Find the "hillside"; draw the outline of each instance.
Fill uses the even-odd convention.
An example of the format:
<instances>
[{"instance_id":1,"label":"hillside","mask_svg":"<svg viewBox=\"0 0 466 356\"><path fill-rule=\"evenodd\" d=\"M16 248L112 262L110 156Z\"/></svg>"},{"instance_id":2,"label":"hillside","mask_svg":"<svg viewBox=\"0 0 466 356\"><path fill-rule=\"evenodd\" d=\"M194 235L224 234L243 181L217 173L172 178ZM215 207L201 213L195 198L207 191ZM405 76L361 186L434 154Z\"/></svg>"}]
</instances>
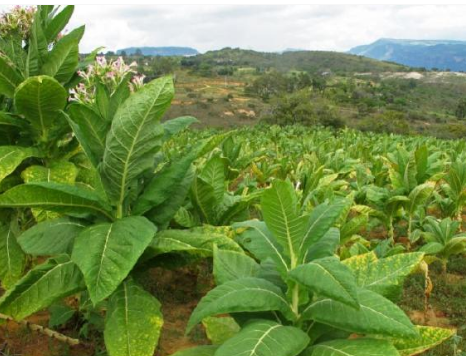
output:
<instances>
[{"instance_id":1,"label":"hillside","mask_svg":"<svg viewBox=\"0 0 466 356\"><path fill-rule=\"evenodd\" d=\"M117 50L117 54L121 55L124 51L128 55L134 55L139 49L142 55L149 56L190 56L195 55L199 53L196 49L189 47L128 47L130 48L125 48Z\"/></svg>"},{"instance_id":2,"label":"hillside","mask_svg":"<svg viewBox=\"0 0 466 356\"><path fill-rule=\"evenodd\" d=\"M344 74L358 72L370 72L375 73L401 71L405 71L408 69L402 65L386 62L382 62L367 58L344 53L320 51L296 51L280 53L273 53L259 52L251 50L224 48L223 50L211 51L188 58L184 58L181 65L195 69L200 70L208 66L241 67L252 67L261 72L273 69L283 72L287 72L292 70L299 71L305 71L313 73L331 72L335 74Z\"/></svg>"},{"instance_id":3,"label":"hillside","mask_svg":"<svg viewBox=\"0 0 466 356\"><path fill-rule=\"evenodd\" d=\"M413 67L423 67L429 69L437 68L441 70L462 71L466 71L466 42L462 41L408 40L386 39L381 39L371 44L354 47L348 53L375 59L394 62Z\"/></svg>"}]
</instances>

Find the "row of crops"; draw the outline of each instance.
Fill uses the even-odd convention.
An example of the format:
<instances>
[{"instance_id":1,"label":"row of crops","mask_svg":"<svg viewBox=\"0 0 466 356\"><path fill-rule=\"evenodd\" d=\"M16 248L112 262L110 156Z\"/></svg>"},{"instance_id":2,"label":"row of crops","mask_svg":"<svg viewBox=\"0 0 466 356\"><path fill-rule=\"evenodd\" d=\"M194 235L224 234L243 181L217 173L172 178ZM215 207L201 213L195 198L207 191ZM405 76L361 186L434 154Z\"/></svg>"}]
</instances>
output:
<instances>
[{"instance_id":1,"label":"row of crops","mask_svg":"<svg viewBox=\"0 0 466 356\"><path fill-rule=\"evenodd\" d=\"M102 318L104 344L109 356L152 356L164 326L160 302L137 281L154 266L170 266L213 261L213 276L216 286L201 299L188 321L187 334L199 324L229 323L232 331L213 344L176 352L176 356L203 355L323 356L338 355L415 355L438 345L453 336L454 330L414 325L397 304L406 276L420 272L428 278L428 265L436 260L445 265L451 255L464 252L466 244L462 231L462 210L465 203L466 171L463 142L434 140L430 138L374 135L345 130L337 132L299 127L257 127L226 132L186 130L197 119L187 116L160 123L174 95L173 79L166 76L146 84L122 61L107 62L102 56L78 61L78 45L85 29L79 28L62 37L58 36L73 12L72 5L59 11L52 6L42 6L30 11L15 10L30 26L12 27L2 39L0 61L0 278L3 291L0 301L0 318L19 322L47 308L54 316L58 301L70 316ZM88 344L84 333L78 336L36 326L37 330L70 345ZM59 326L69 319L59 313Z\"/></svg>"}]
</instances>

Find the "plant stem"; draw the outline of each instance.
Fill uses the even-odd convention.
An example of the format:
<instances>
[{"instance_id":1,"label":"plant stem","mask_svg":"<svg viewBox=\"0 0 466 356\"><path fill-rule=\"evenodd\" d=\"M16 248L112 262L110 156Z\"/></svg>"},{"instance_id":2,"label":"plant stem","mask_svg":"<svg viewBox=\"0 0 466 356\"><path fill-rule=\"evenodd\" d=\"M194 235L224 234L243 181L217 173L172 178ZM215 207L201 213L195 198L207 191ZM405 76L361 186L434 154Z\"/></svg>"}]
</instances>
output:
<instances>
[{"instance_id":1,"label":"plant stem","mask_svg":"<svg viewBox=\"0 0 466 356\"><path fill-rule=\"evenodd\" d=\"M122 204L118 204L117 209L116 217L117 219L121 219L123 216L123 206Z\"/></svg>"},{"instance_id":2,"label":"plant stem","mask_svg":"<svg viewBox=\"0 0 466 356\"><path fill-rule=\"evenodd\" d=\"M412 223L412 218L410 214L408 221L408 230L407 237L409 241L411 241L411 237Z\"/></svg>"},{"instance_id":3,"label":"plant stem","mask_svg":"<svg viewBox=\"0 0 466 356\"><path fill-rule=\"evenodd\" d=\"M299 316L299 285L300 284L296 283L293 288L292 293L292 309L294 313L298 318Z\"/></svg>"},{"instance_id":4,"label":"plant stem","mask_svg":"<svg viewBox=\"0 0 466 356\"><path fill-rule=\"evenodd\" d=\"M2 319L20 324L32 331L36 331L39 333L55 339L61 342L63 342L71 346L82 345L85 344L78 339L71 338L67 336L50 329L37 324L31 323L25 320L17 321L11 317L7 315L0 313L0 319Z\"/></svg>"}]
</instances>

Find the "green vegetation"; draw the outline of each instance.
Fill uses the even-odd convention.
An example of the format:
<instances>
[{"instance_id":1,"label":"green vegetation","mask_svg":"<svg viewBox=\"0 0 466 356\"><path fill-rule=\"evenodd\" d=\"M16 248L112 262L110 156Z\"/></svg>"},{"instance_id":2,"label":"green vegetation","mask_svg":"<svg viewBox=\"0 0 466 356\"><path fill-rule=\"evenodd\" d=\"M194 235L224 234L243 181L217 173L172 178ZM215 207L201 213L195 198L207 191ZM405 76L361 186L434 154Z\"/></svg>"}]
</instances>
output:
<instances>
[{"instance_id":1,"label":"green vegetation","mask_svg":"<svg viewBox=\"0 0 466 356\"><path fill-rule=\"evenodd\" d=\"M348 68L341 64L342 73L326 75L296 64L310 53L265 54L249 51L224 50L233 56L226 65L211 53L213 62L196 63L202 56L180 60L176 58L147 60L141 54L136 65L122 58L91 55L79 61L78 46L84 27L60 36L73 12L73 7L40 6L29 10L14 9L12 22L2 21L0 84L0 272L0 319L21 322L46 309L49 328L40 332L79 349L82 355L145 356L173 354L177 356L202 355L324 356L339 353L364 356L376 351L388 356L415 355L440 347L441 356L452 355L448 346L453 342L457 356L464 334L464 319L452 316L449 323L438 325L414 318L412 312L427 314L431 306L432 280L448 293L447 283L464 264L465 244L463 214L466 203L466 154L464 141L403 134L419 131L412 118L418 109L415 99L426 101L425 108L438 114L430 79L395 78L384 71L397 66L348 56ZM192 342L164 351L163 344L178 344L167 336L169 310L161 302L187 297L186 285L180 280L161 293L158 282L181 270L198 273L197 279L190 278L189 289L206 291L201 299L190 300L188 323L174 325L179 336L186 332ZM198 120L191 116L171 117L178 112L193 108L243 110L244 122L255 123L261 119L267 124L227 131L212 128L195 131L188 128ZM252 60L281 63L278 58L294 58L283 72L280 67L239 70L238 66L254 66ZM363 118L342 117L341 112L357 107ZM368 65L373 72L369 77L348 73ZM176 72L148 81L142 74ZM403 286L413 293L410 305L403 296ZM338 54L312 53L317 58L337 58ZM212 75L211 65L220 71L199 83L200 75ZM453 288L455 306L463 287ZM436 270L439 261L442 271L431 279L429 270ZM362 128L365 132L342 127L346 124ZM462 88L461 78L447 78ZM175 85L179 85L182 96L175 97ZM149 278L156 270L158 281ZM199 282L201 272L208 282ZM198 85L197 92L186 83Z\"/></svg>"}]
</instances>

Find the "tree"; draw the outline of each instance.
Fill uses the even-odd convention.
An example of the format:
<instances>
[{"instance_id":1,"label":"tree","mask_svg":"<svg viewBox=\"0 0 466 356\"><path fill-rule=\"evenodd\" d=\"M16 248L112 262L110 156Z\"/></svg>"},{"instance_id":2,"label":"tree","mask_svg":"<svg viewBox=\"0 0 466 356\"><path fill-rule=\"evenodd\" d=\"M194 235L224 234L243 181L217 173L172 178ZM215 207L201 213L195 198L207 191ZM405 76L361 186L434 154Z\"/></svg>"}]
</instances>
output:
<instances>
[{"instance_id":1,"label":"tree","mask_svg":"<svg viewBox=\"0 0 466 356\"><path fill-rule=\"evenodd\" d=\"M455 112L456 117L461 120L465 118L466 116L466 98L464 98L459 101L459 102Z\"/></svg>"}]
</instances>

